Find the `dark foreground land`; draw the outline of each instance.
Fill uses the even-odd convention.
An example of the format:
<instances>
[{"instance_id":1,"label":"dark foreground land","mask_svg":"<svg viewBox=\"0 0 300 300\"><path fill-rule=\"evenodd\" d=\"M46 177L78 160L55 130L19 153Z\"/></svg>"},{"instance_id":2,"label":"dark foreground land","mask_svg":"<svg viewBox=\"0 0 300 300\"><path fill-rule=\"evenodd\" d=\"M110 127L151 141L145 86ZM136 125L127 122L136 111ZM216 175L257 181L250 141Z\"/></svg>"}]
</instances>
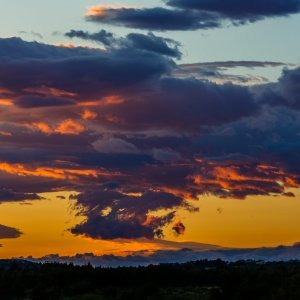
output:
<instances>
[{"instance_id":1,"label":"dark foreground land","mask_svg":"<svg viewBox=\"0 0 300 300\"><path fill-rule=\"evenodd\" d=\"M229 299L254 300L261 299L300 300L300 262L264 263L249 261L244 261L228 264L219 260L215 261L201 261L183 264L175 264L133 268L118 268L112 269L94 268L90 266L79 267L71 265L47 264L43 265L17 261L0 261L0 300L11 299L66 300L77 299L92 300L96 299L103 300L119 299L130 300L206 300Z\"/></svg>"}]
</instances>

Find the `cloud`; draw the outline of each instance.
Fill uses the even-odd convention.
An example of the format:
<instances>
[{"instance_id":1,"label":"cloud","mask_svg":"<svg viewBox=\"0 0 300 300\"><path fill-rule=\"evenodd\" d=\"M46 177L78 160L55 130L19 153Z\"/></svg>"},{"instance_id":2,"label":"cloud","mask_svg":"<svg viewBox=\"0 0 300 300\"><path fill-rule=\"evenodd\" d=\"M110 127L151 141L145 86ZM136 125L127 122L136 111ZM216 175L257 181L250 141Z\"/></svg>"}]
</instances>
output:
<instances>
[{"instance_id":1,"label":"cloud","mask_svg":"<svg viewBox=\"0 0 300 300\"><path fill-rule=\"evenodd\" d=\"M116 93L121 90L157 77L170 71L174 66L173 62L165 57L150 51L143 51L131 47L114 49L110 51L104 51L97 49L79 48L70 48L46 45L33 42L25 42L20 39L14 38L0 40L0 62L1 70L0 79L2 87L10 92L10 98L16 98L23 97L17 101L26 106L35 104L39 107L44 105L65 104L69 104L73 101L86 101L97 98L100 99L114 91ZM58 99L48 100L44 98L39 99L33 96L40 96L41 91L41 87L54 92L58 92L62 95L67 95L66 100ZM15 74L18 74L19 81L17 80ZM134 73L128 71L134 69ZM36 89L36 95L32 93Z\"/></svg>"},{"instance_id":2,"label":"cloud","mask_svg":"<svg viewBox=\"0 0 300 300\"><path fill-rule=\"evenodd\" d=\"M239 86L230 84L224 85L219 85L205 81L202 81L191 78L182 79L172 78L163 78L158 82L158 86L152 90L148 90L148 93L139 97L131 98L118 104L101 108L103 115L107 114L113 116L112 121L103 119L102 124L113 128L117 126L125 128L139 130L165 128L180 132L193 132L198 131L204 126L208 126L219 125L236 121L242 118L257 114L259 111L259 107L249 89Z\"/></svg>"},{"instance_id":3,"label":"cloud","mask_svg":"<svg viewBox=\"0 0 300 300\"><path fill-rule=\"evenodd\" d=\"M85 109L82 114L82 118L85 120L91 120L96 119L98 115L94 111L86 109Z\"/></svg>"},{"instance_id":4,"label":"cloud","mask_svg":"<svg viewBox=\"0 0 300 300\"><path fill-rule=\"evenodd\" d=\"M155 36L152 32L147 35L135 33L131 33L127 35L128 42L131 43L132 47L139 49L142 49L153 52L172 57L180 59L181 57L181 53L179 49L180 43L177 42L171 39L159 37Z\"/></svg>"},{"instance_id":5,"label":"cloud","mask_svg":"<svg viewBox=\"0 0 300 300\"><path fill-rule=\"evenodd\" d=\"M90 21L133 28L164 31L165 30L193 30L202 29L217 28L221 26L218 18L211 14L200 12L177 10L159 7L151 8L113 8L108 6L100 8L97 13L94 13L95 9L93 7L87 14L86 19Z\"/></svg>"},{"instance_id":6,"label":"cloud","mask_svg":"<svg viewBox=\"0 0 300 300\"><path fill-rule=\"evenodd\" d=\"M150 239L163 237L163 228L167 225L174 221L175 216L175 212L165 213L161 216L154 216L153 213L162 210L174 209L181 206L185 206L189 207L185 200L173 194L162 191L146 191L140 194L122 193L115 189L109 190L105 188L94 191L85 192L77 196L77 206L81 206L82 210L81 214L87 217L87 220L71 229L72 234L80 234L94 238L109 239L116 239L120 238L127 239L147 238ZM183 224L175 223L174 230L179 234L184 234Z\"/></svg>"},{"instance_id":7,"label":"cloud","mask_svg":"<svg viewBox=\"0 0 300 300\"><path fill-rule=\"evenodd\" d=\"M111 47L116 48L131 48L149 51L152 52L172 57L180 59L181 57L181 53L179 49L180 43L168 38L159 37L151 33L146 34L148 35L137 33L132 33L128 34L125 38L119 38L115 37L112 33L102 30L96 33L92 33L80 31L72 30L64 35L68 37L72 38L76 37L81 39L88 40L101 43L105 46L109 48Z\"/></svg>"},{"instance_id":8,"label":"cloud","mask_svg":"<svg viewBox=\"0 0 300 300\"><path fill-rule=\"evenodd\" d=\"M181 222L177 222L179 223L174 224L172 228L176 234L177 235L183 235L185 231L185 227L183 223Z\"/></svg>"},{"instance_id":9,"label":"cloud","mask_svg":"<svg viewBox=\"0 0 300 300\"><path fill-rule=\"evenodd\" d=\"M283 63L283 62L262 61L217 61L215 62L208 62L189 64L180 65L181 68L194 70L199 68L200 69L204 67L223 68L230 69L228 68L233 68L242 67L248 68L269 67L274 67L291 66L295 66L297 65Z\"/></svg>"},{"instance_id":10,"label":"cloud","mask_svg":"<svg viewBox=\"0 0 300 300\"><path fill-rule=\"evenodd\" d=\"M78 30L72 30L64 34L68 37L71 38L79 38L85 40L89 40L99 42L106 46L109 46L116 42L116 41L113 34L102 29L102 30L96 33L90 33L86 31Z\"/></svg>"},{"instance_id":11,"label":"cloud","mask_svg":"<svg viewBox=\"0 0 300 300\"><path fill-rule=\"evenodd\" d=\"M35 193L26 193L16 192L12 190L3 188L1 189L0 190L0 204L6 202L10 202L15 201L17 202L29 200L41 200L42 198L38 195Z\"/></svg>"},{"instance_id":12,"label":"cloud","mask_svg":"<svg viewBox=\"0 0 300 300\"><path fill-rule=\"evenodd\" d=\"M261 101L270 105L288 107L295 110L300 110L300 95L299 97L300 90L299 86L300 76L300 67L295 69L289 70L288 69L284 70L282 75L277 84L270 85L267 89L263 91Z\"/></svg>"},{"instance_id":13,"label":"cloud","mask_svg":"<svg viewBox=\"0 0 300 300\"><path fill-rule=\"evenodd\" d=\"M43 39L43 35L41 33L33 31L27 32L29 31L24 31L24 30L22 31L18 31L18 34L25 35L30 35L36 38Z\"/></svg>"},{"instance_id":14,"label":"cloud","mask_svg":"<svg viewBox=\"0 0 300 300\"><path fill-rule=\"evenodd\" d=\"M11 227L3 226L5 225L0 225L0 239L12 239L19 238L22 234L22 232L17 229Z\"/></svg>"},{"instance_id":15,"label":"cloud","mask_svg":"<svg viewBox=\"0 0 300 300\"><path fill-rule=\"evenodd\" d=\"M180 78L194 77L195 78L204 80L206 79L213 82L220 84L229 82L240 85L253 85L264 84L268 83L268 79L264 77L257 75L244 75L228 73L228 71L233 72L231 69L240 68L254 69L255 68L264 68L287 67L296 67L297 65L283 63L279 62L255 61L226 61L222 62L209 62L188 64L184 64L178 65L178 68L173 71L173 75Z\"/></svg>"},{"instance_id":16,"label":"cloud","mask_svg":"<svg viewBox=\"0 0 300 300\"><path fill-rule=\"evenodd\" d=\"M297 13L300 11L300 0L288 0L284 1L278 0L266 0L262 2L257 0L251 1L227 0L226 2L221 0L212 0L214 1L206 0L167 0L166 3L171 6L178 8L212 12L227 16L234 19L240 19L245 21L249 21L253 22L260 19L270 17L280 16L284 16Z\"/></svg>"},{"instance_id":17,"label":"cloud","mask_svg":"<svg viewBox=\"0 0 300 300\"><path fill-rule=\"evenodd\" d=\"M127 238L131 239L163 237L167 229L180 235L189 230L180 218L180 210L197 211L192 205L201 195L212 194L224 198L244 199L249 196L262 195L292 196L292 188L300 187L300 156L299 132L300 124L298 102L299 68L284 71L279 82L248 86L230 82L225 84L208 81L210 71L216 73L237 67L275 67L283 64L274 62L212 62L178 67L172 59L177 57L178 43L150 34L132 34L117 40L117 44L107 46L105 50L77 47L70 48L23 41L19 39L0 39L0 109L0 176L2 201L21 201L38 199L38 193L54 191L76 191L75 209L85 220L70 230L73 234L105 239ZM176 74L177 70L188 72L181 77ZM201 73L204 78L193 77L193 72Z\"/></svg>"},{"instance_id":18,"label":"cloud","mask_svg":"<svg viewBox=\"0 0 300 300\"><path fill-rule=\"evenodd\" d=\"M177 153L173 151L164 149L154 149L153 152L153 156L156 160L161 161L175 161L180 160L180 154Z\"/></svg>"},{"instance_id":19,"label":"cloud","mask_svg":"<svg viewBox=\"0 0 300 300\"><path fill-rule=\"evenodd\" d=\"M225 2L221 0L211 1L203 0L199 1L193 0L170 0L166 1L167 7L140 8L130 7L95 6L88 11L86 18L90 21L133 28L152 30L186 30L211 29L224 26L228 22L236 26L251 22L255 22L267 18L284 16L299 13L300 9L300 4L299 0L289 0L284 2L280 0L256 1L245 1L231 0Z\"/></svg>"},{"instance_id":20,"label":"cloud","mask_svg":"<svg viewBox=\"0 0 300 300\"><path fill-rule=\"evenodd\" d=\"M60 106L71 105L75 102L70 99L63 98L45 97L41 97L34 95L25 95L27 96L20 97L15 99L14 103L18 106L24 108L32 108L43 107Z\"/></svg>"},{"instance_id":21,"label":"cloud","mask_svg":"<svg viewBox=\"0 0 300 300\"><path fill-rule=\"evenodd\" d=\"M76 122L70 119L64 121L59 124L55 131L56 132L60 134L64 134L77 135L85 131L85 127L79 123Z\"/></svg>"},{"instance_id":22,"label":"cloud","mask_svg":"<svg viewBox=\"0 0 300 300\"><path fill-rule=\"evenodd\" d=\"M92 145L98 152L105 153L137 153L138 149L132 144L125 141L121 139L115 138L111 138L107 139L103 139L95 141Z\"/></svg>"}]
</instances>

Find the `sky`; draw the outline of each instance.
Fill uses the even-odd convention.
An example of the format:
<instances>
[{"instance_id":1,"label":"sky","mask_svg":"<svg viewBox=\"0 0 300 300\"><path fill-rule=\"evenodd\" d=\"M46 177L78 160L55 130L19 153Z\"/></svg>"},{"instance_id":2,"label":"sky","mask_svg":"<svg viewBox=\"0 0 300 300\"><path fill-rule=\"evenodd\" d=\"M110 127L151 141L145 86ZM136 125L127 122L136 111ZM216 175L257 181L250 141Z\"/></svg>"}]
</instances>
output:
<instances>
[{"instance_id":1,"label":"sky","mask_svg":"<svg viewBox=\"0 0 300 300\"><path fill-rule=\"evenodd\" d=\"M300 0L270 0L262 1L220 0L105 1L69 0L38 1L0 0L0 257L15 257L36 258L72 259L89 252L102 261L108 254L129 262L134 257L146 256L161 261L174 256L174 251L187 248L199 255L199 251L221 249L249 249L275 249L282 244L293 256L300 240L300 111L300 41L296 32L300 22Z\"/></svg>"}]
</instances>

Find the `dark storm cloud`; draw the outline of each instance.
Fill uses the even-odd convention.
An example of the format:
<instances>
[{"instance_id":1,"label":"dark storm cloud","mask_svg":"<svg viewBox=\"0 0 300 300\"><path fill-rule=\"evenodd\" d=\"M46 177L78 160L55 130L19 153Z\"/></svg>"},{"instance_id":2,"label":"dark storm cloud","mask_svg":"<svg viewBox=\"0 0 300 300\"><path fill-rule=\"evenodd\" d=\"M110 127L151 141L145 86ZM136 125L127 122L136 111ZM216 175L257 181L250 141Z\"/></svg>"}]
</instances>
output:
<instances>
[{"instance_id":1,"label":"dark storm cloud","mask_svg":"<svg viewBox=\"0 0 300 300\"><path fill-rule=\"evenodd\" d=\"M201 29L216 28L221 26L219 18L211 13L201 12L163 8L159 7L151 8L121 8L101 7L98 14L96 13L89 13L86 19L90 21L108 24L123 26L134 28L150 30L192 30Z\"/></svg>"},{"instance_id":2,"label":"dark storm cloud","mask_svg":"<svg viewBox=\"0 0 300 300\"><path fill-rule=\"evenodd\" d=\"M185 229L185 225L181 222L177 222L179 223L174 224L172 228L172 230L177 234L175 235L180 235L184 234L186 227Z\"/></svg>"},{"instance_id":3,"label":"dark storm cloud","mask_svg":"<svg viewBox=\"0 0 300 300\"><path fill-rule=\"evenodd\" d=\"M177 8L188 9L203 11L207 11L217 13L228 16L232 18L243 19L253 21L259 19L268 17L281 16L297 13L300 11L300 0L263 0L265 1L254 0L249 1L237 0L170 0L164 1L169 5Z\"/></svg>"},{"instance_id":4,"label":"dark storm cloud","mask_svg":"<svg viewBox=\"0 0 300 300\"><path fill-rule=\"evenodd\" d=\"M288 172L297 176L300 172L299 155L300 145L299 134L300 122L299 113L283 107L277 107L271 108L265 107L264 112L258 116L247 120L243 120L229 126L225 125L208 131L199 137L193 146L193 151L200 154L201 157L216 160L217 156L219 158L216 162L218 165L222 160L232 162L232 153L237 157L245 155L244 159L235 159L236 162L240 161L241 163L258 161L273 166L279 166Z\"/></svg>"},{"instance_id":5,"label":"dark storm cloud","mask_svg":"<svg viewBox=\"0 0 300 300\"><path fill-rule=\"evenodd\" d=\"M173 209L187 205L183 199L170 193L159 191L147 191L142 194L137 196L121 193L116 190L99 189L93 192L84 192L77 197L77 205L82 206L83 210L82 214L86 216L87 220L73 228L71 231L74 234L80 234L94 238L111 239L123 238L128 239L146 238L163 237L163 227L171 223L175 217L175 212L166 213L162 216L151 216L150 213L160 210ZM183 225L174 224L174 230L179 234L183 233L179 226Z\"/></svg>"},{"instance_id":6,"label":"dark storm cloud","mask_svg":"<svg viewBox=\"0 0 300 300\"><path fill-rule=\"evenodd\" d=\"M64 34L68 37L71 38L79 38L85 40L89 40L99 42L106 46L110 46L114 43L116 42L113 33L107 31L102 29L101 31L94 33L90 33L86 31L78 30L72 30Z\"/></svg>"},{"instance_id":7,"label":"dark storm cloud","mask_svg":"<svg viewBox=\"0 0 300 300\"><path fill-rule=\"evenodd\" d=\"M0 224L0 239L12 239L19 238L22 234L22 232L15 228L10 227L6 226Z\"/></svg>"},{"instance_id":8,"label":"dark storm cloud","mask_svg":"<svg viewBox=\"0 0 300 300\"><path fill-rule=\"evenodd\" d=\"M276 106L282 106L287 107L291 109L299 111L300 109L300 84L299 86L300 78L300 67L292 70L284 70L282 75L278 83L270 85L262 94L261 100L265 103Z\"/></svg>"},{"instance_id":9,"label":"dark storm cloud","mask_svg":"<svg viewBox=\"0 0 300 300\"><path fill-rule=\"evenodd\" d=\"M0 204L6 202L12 202L16 201L17 202L29 200L41 200L42 198L36 194L34 193L26 193L16 192L12 190L3 188L1 189L0 190Z\"/></svg>"},{"instance_id":10,"label":"dark storm cloud","mask_svg":"<svg viewBox=\"0 0 300 300\"><path fill-rule=\"evenodd\" d=\"M103 109L102 112L112 114L119 122L117 124L103 120L104 124L112 127L121 125L132 130L155 129L171 129L180 132L197 132L204 126L208 126L219 125L236 121L242 118L254 115L258 113L260 109L248 88L230 84L224 85L219 85L205 81L202 81L191 78L184 79L168 78L163 78L159 83L156 89L150 90L147 95L126 101Z\"/></svg>"},{"instance_id":11,"label":"dark storm cloud","mask_svg":"<svg viewBox=\"0 0 300 300\"><path fill-rule=\"evenodd\" d=\"M31 96L33 88L37 90L42 87L53 87L57 90L69 94L73 94L75 99L83 99L87 100L92 97L102 97L114 91L126 88L169 72L174 67L173 62L166 58L153 52L143 51L133 48L120 48L109 51L105 51L83 48L74 48L58 47L35 43L25 42L16 38L0 40L0 65L1 69L0 80L1 87L9 90L19 95L29 89Z\"/></svg>"},{"instance_id":12,"label":"dark storm cloud","mask_svg":"<svg viewBox=\"0 0 300 300\"><path fill-rule=\"evenodd\" d=\"M36 131L19 126L15 128L7 127L4 128L9 128L10 136L0 136L0 139L2 146L0 150L0 155L3 160L12 163L28 163L52 161L54 157L59 157L63 158L64 155L73 155L87 151L89 143L93 141L93 138L84 134L78 135L67 135L56 134L46 135L42 132ZM22 156L20 156L20 148L21 144L24 148L22 150Z\"/></svg>"},{"instance_id":13,"label":"dark storm cloud","mask_svg":"<svg viewBox=\"0 0 300 300\"><path fill-rule=\"evenodd\" d=\"M15 63L19 62L22 67L22 63L26 63L26 61L32 59L36 60L59 59L63 59L71 56L85 56L89 56L93 54L97 54L98 51L79 47L75 48L59 47L40 43L36 42L27 42L19 38L16 37L12 38L0 38L0 60L2 64L11 62L15 61ZM18 76L20 76L24 73L22 73Z\"/></svg>"},{"instance_id":14,"label":"dark storm cloud","mask_svg":"<svg viewBox=\"0 0 300 300\"><path fill-rule=\"evenodd\" d=\"M109 168L114 170L119 169L123 170L130 169L135 169L139 167L142 167L146 165L150 165L155 163L155 161L151 155L147 154L141 154L119 153L99 153L95 152L85 152L85 154L81 155L77 153L75 162L88 166L100 166L105 168Z\"/></svg>"},{"instance_id":15,"label":"dark storm cloud","mask_svg":"<svg viewBox=\"0 0 300 300\"><path fill-rule=\"evenodd\" d=\"M57 106L73 105L75 102L70 99L63 98L47 97L42 97L34 95L27 95L25 96L19 97L15 99L14 103L18 106L24 108L46 107Z\"/></svg>"},{"instance_id":16,"label":"dark storm cloud","mask_svg":"<svg viewBox=\"0 0 300 300\"><path fill-rule=\"evenodd\" d=\"M172 39L164 38L156 36L152 33L148 33L148 35L137 33L132 33L128 34L125 38L119 38L115 37L112 33L102 30L100 32L94 33L85 32L81 31L72 30L64 34L68 37L73 38L75 37L83 39L102 43L103 45L108 47L127 48L139 49L148 51L180 59L181 53L179 49L180 44Z\"/></svg>"},{"instance_id":17,"label":"dark storm cloud","mask_svg":"<svg viewBox=\"0 0 300 300\"><path fill-rule=\"evenodd\" d=\"M161 75L166 74L173 67L173 63L158 53L173 55L170 49L164 47L166 42L152 35L145 36L144 35L130 35L130 40L134 41L131 48L113 49L105 52L87 49L83 61L81 56L77 57L77 53L85 50L76 48L73 53L70 49L61 49L53 51L57 53L61 50L63 59L59 60L48 58L30 60L26 54L21 65L19 60L12 59L11 63L3 62L4 68L0 76L0 82L3 88L14 91L18 94L26 94L16 98L16 104L27 107L53 106L71 104L74 98L78 101L85 101L91 97L99 98L116 94L125 99L113 105L102 106L99 111L98 118L101 124L112 128L121 126L125 128L134 129L171 128L181 131L197 131L203 126L220 125L224 123L232 122L257 113L259 109L253 96L247 88L229 84L222 86L190 78L182 79L168 78L160 79ZM52 97L40 96L40 86L51 86L48 92L65 94L69 97ZM135 44L142 48L154 49L157 53L135 49ZM53 116L61 116L65 112L71 113L71 110L58 110ZM34 48L44 49L45 45L31 43ZM20 78L16 81L14 75L16 71ZM69 58L64 58L65 52L69 53ZM45 119L50 115L48 113L44 115ZM14 45L15 39L9 40ZM24 45L27 50L29 42ZM31 94L34 90L38 95ZM17 45L21 42L16 39ZM149 84L144 81L151 80ZM28 114L23 116L28 119ZM20 119L21 114L17 114Z\"/></svg>"},{"instance_id":18,"label":"dark storm cloud","mask_svg":"<svg viewBox=\"0 0 300 300\"><path fill-rule=\"evenodd\" d=\"M135 33L130 33L127 37L127 38L130 44L131 43L134 48L147 50L149 51L158 53L164 55L177 58L181 58L181 53L179 49L180 44L174 40L155 36L154 34L150 33L147 35Z\"/></svg>"},{"instance_id":19,"label":"dark storm cloud","mask_svg":"<svg viewBox=\"0 0 300 300\"><path fill-rule=\"evenodd\" d=\"M250 22L255 22L262 19L274 17L286 16L300 12L300 0L288 0L284 1L280 0L254 1L230 0L229 1L217 0L210 1L206 0L196 1L198 0L170 0L165 1L170 8L161 7L147 8L127 8L123 7L117 8L106 6L96 6L91 8L86 16L88 20L96 22L141 29L154 30L192 30L217 28L223 26L227 21L237 26Z\"/></svg>"}]
</instances>

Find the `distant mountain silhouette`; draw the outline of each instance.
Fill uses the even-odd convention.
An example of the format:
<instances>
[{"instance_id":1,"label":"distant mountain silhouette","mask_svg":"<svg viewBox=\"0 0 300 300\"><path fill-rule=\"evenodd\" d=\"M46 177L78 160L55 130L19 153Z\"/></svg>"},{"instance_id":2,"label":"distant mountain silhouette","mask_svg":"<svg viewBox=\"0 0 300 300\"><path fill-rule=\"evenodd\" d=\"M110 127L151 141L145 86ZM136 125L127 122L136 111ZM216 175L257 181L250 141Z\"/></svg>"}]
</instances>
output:
<instances>
[{"instance_id":1,"label":"distant mountain silhouette","mask_svg":"<svg viewBox=\"0 0 300 300\"><path fill-rule=\"evenodd\" d=\"M56 254L49 255L39 258L28 257L27 260L32 262L71 263L77 265L85 265L89 263L94 266L112 267L127 266L146 266L152 264L156 265L163 263L182 263L206 259L210 260L221 259L229 262L243 260L272 261L281 261L300 260L300 243L290 246L267 247L257 248L224 248L213 245L210 245L190 242L182 243L163 241L161 243L178 249L168 250L144 251L139 251L130 253L125 256L111 255L104 255L98 256L91 253L77 254L73 256L60 256Z\"/></svg>"}]
</instances>

